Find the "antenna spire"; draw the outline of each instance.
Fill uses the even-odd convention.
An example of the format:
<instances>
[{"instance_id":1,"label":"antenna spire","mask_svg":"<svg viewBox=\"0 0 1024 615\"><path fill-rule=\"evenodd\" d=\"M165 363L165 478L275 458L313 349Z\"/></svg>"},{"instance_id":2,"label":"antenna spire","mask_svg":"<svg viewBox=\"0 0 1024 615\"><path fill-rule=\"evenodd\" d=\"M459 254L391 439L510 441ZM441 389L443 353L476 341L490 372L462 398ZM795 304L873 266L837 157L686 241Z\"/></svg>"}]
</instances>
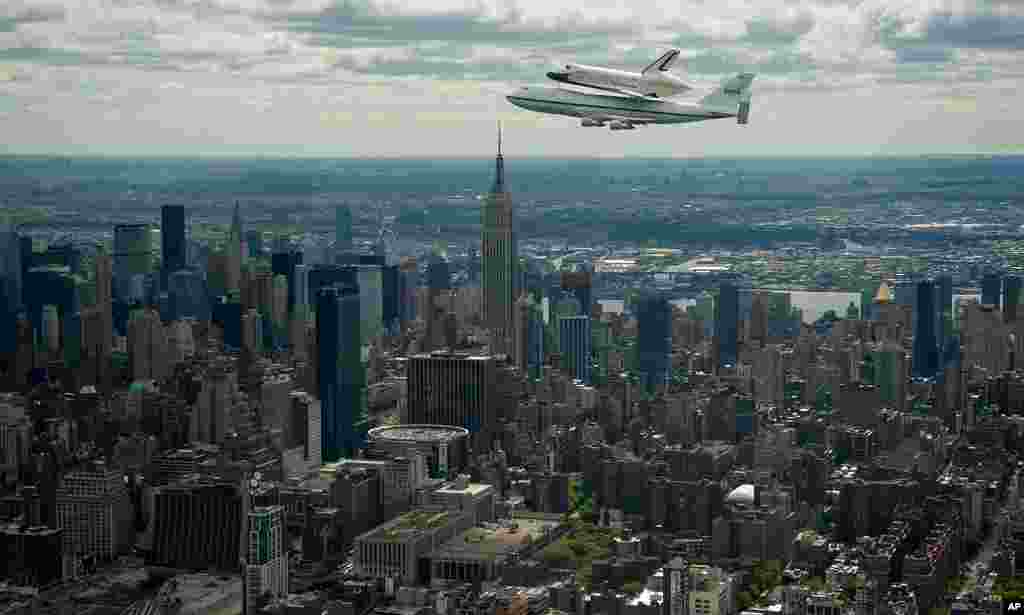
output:
<instances>
[{"instance_id":1,"label":"antenna spire","mask_svg":"<svg viewBox=\"0 0 1024 615\"><path fill-rule=\"evenodd\" d=\"M495 182L493 192L498 193L504 191L504 171L503 156L501 151L502 139L501 123L499 119L498 124L498 147L496 161L496 167Z\"/></svg>"}]
</instances>

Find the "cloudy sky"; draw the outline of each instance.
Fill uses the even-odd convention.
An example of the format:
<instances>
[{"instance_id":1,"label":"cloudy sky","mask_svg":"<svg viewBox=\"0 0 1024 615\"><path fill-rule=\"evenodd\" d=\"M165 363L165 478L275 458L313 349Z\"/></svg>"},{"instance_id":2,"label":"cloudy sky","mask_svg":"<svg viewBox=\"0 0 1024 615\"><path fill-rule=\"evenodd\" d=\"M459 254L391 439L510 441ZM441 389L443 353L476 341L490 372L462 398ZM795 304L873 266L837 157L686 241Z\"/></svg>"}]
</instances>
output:
<instances>
[{"instance_id":1,"label":"cloudy sky","mask_svg":"<svg viewBox=\"0 0 1024 615\"><path fill-rule=\"evenodd\" d=\"M1024 3L1019 0L934 1L868 0L261 0L0 0L0 153L34 154L312 156L484 156L493 153L496 119L506 126L506 153L511 156L702 156L898 155L1024 152ZM639 69L673 45L684 50L676 71L704 88L739 70L757 72L750 126L727 120L617 132L581 128L575 119L535 115L509 105L503 96L522 84L542 84L546 70L571 61Z\"/></svg>"}]
</instances>

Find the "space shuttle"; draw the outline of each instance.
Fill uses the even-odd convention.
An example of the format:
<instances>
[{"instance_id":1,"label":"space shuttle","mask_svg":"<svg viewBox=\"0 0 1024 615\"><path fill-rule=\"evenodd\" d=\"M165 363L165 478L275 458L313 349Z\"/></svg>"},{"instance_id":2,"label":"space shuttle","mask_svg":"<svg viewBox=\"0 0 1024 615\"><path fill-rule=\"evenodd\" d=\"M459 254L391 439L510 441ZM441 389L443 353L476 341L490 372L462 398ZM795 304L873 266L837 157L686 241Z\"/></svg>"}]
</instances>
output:
<instances>
[{"instance_id":1,"label":"space shuttle","mask_svg":"<svg viewBox=\"0 0 1024 615\"><path fill-rule=\"evenodd\" d=\"M680 49L671 49L649 65L640 72L631 72L601 67L576 64L567 64L562 71L547 72L547 76L554 81L612 92L634 98L645 98L652 99L673 97L691 90L691 87L669 71L680 55Z\"/></svg>"}]
</instances>

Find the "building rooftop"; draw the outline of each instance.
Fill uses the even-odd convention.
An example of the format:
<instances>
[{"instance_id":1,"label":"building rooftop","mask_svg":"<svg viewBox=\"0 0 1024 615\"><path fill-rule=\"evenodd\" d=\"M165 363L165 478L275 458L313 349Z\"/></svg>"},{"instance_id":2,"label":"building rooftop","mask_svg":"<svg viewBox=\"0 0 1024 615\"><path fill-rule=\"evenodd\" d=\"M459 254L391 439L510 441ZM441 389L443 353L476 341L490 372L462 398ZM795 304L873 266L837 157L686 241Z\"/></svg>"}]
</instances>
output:
<instances>
[{"instance_id":1,"label":"building rooftop","mask_svg":"<svg viewBox=\"0 0 1024 615\"><path fill-rule=\"evenodd\" d=\"M445 495L469 495L473 496L481 494L494 488L490 485L481 483L467 483L463 486L456 481L445 484L434 493Z\"/></svg>"},{"instance_id":2,"label":"building rooftop","mask_svg":"<svg viewBox=\"0 0 1024 615\"><path fill-rule=\"evenodd\" d=\"M463 532L435 550L431 555L432 558L447 559L495 559L501 556L514 553L529 545L539 541L557 526L558 522L539 519L516 518L513 523L495 524L487 524L483 527L473 527Z\"/></svg>"},{"instance_id":3,"label":"building rooftop","mask_svg":"<svg viewBox=\"0 0 1024 615\"><path fill-rule=\"evenodd\" d=\"M385 439L398 441L419 442L445 442L464 437L468 437L469 431L461 427L441 425L416 424L408 425L382 426L369 430L370 439Z\"/></svg>"},{"instance_id":4,"label":"building rooftop","mask_svg":"<svg viewBox=\"0 0 1024 615\"><path fill-rule=\"evenodd\" d=\"M242 597L242 583L240 577L230 576L218 576L202 573L177 576L167 582L169 591L168 596L172 601L176 598L181 599L181 606L180 615L188 615L213 612L236 603L240 604Z\"/></svg>"},{"instance_id":5,"label":"building rooftop","mask_svg":"<svg viewBox=\"0 0 1024 615\"><path fill-rule=\"evenodd\" d=\"M457 513L438 509L421 509L408 512L391 521L369 531L360 537L371 540L396 540L401 537L428 532L443 527L461 515Z\"/></svg>"}]
</instances>

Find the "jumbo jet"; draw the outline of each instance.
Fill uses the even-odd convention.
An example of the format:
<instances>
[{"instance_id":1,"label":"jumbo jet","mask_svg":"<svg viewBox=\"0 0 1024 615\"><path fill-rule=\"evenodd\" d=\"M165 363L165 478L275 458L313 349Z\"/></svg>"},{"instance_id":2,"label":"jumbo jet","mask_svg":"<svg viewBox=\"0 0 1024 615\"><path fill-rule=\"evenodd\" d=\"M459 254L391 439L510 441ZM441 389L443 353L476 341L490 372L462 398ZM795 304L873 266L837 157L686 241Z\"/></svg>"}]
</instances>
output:
<instances>
[{"instance_id":1,"label":"jumbo jet","mask_svg":"<svg viewBox=\"0 0 1024 615\"><path fill-rule=\"evenodd\" d=\"M563 83L609 91L637 98L664 98L674 96L688 91L692 88L668 70L681 54L679 49L671 49L639 73L586 65L567 64L562 71L548 72L547 76L551 79Z\"/></svg>"},{"instance_id":2,"label":"jumbo jet","mask_svg":"<svg viewBox=\"0 0 1024 615\"><path fill-rule=\"evenodd\" d=\"M751 99L750 86L754 78L753 73L742 73L723 81L719 87L697 101L688 102L652 99L648 97L636 97L590 94L561 88L543 87L524 87L507 97L508 101L517 106L535 112L580 118L583 127L608 127L612 130L630 130L645 124L674 124L735 117L738 124L747 124L749 116Z\"/></svg>"}]
</instances>

